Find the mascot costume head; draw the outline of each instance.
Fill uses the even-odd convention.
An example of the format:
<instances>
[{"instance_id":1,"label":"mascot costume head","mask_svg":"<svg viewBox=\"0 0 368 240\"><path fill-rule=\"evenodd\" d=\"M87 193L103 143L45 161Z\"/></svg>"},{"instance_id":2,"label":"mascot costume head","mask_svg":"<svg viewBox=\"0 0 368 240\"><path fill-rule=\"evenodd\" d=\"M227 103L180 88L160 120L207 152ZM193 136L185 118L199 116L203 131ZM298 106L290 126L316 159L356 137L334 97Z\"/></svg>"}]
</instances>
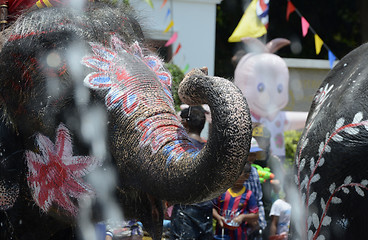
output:
<instances>
[{"instance_id":1,"label":"mascot costume head","mask_svg":"<svg viewBox=\"0 0 368 240\"><path fill-rule=\"evenodd\" d=\"M281 48L290 44L289 40L281 38L277 38L265 44L259 40L254 38L243 38L242 40L249 52L241 57L236 66L234 76L234 82L241 90L249 105L252 116L252 122L261 124L269 130L271 134L271 144L270 149L273 154L278 156L282 159L285 159L284 131L294 129L301 129L304 125L307 113L289 112L280 111L287 105L289 98L289 73L288 68L284 60L274 53Z\"/></svg>"}]
</instances>

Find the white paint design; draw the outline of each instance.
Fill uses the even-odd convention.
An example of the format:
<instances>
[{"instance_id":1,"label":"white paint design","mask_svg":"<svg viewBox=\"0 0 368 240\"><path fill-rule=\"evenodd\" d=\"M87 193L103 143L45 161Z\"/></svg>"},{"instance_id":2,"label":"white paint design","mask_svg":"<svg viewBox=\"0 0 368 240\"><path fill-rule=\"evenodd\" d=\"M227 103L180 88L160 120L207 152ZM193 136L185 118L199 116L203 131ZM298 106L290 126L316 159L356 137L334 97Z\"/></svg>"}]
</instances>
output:
<instances>
[{"instance_id":1,"label":"white paint design","mask_svg":"<svg viewBox=\"0 0 368 240\"><path fill-rule=\"evenodd\" d=\"M351 194L356 193L363 198L366 195L368 180L365 179L359 182L354 182L354 176L346 176L342 184L338 185L334 182L329 186L328 190L330 194L329 198L324 199L316 192L312 191L312 184L317 184L324 177L317 173L317 169L323 166L328 158L326 155L332 151L330 141L339 142L344 141L344 137L358 134L363 129L368 129L368 120L363 120L363 113L358 111L355 115L351 123L347 122L344 118L337 119L334 129L332 133L327 132L324 140L317 145L318 147L316 158L313 156L303 156L302 152L311 145L308 138L301 139L301 143L300 146L302 146L296 159L297 168L298 172L297 177L297 183L305 206L307 219L306 220L306 230L308 239L318 240L327 238L321 232L321 227L327 227L331 224L332 219L328 214L328 209L331 204L340 204L344 201L341 198L341 194L337 198L336 193ZM316 110L319 110L322 103L326 101L328 94L331 91L332 87L327 85L325 87L320 89L320 96L314 100L317 102ZM319 207L322 211L322 215L317 215ZM306 174L301 182L301 173ZM304 136L308 136L309 128ZM309 125L309 127L313 124L313 118L312 121ZM309 168L304 167L309 164Z\"/></svg>"}]
</instances>

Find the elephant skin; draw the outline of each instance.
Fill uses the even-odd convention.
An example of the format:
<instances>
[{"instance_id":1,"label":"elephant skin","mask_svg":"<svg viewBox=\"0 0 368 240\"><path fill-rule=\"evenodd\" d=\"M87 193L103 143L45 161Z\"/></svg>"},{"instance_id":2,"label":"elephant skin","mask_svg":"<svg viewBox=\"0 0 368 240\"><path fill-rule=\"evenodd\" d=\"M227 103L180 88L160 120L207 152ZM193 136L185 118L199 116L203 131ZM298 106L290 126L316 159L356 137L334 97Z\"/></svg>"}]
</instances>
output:
<instances>
[{"instance_id":1,"label":"elephant skin","mask_svg":"<svg viewBox=\"0 0 368 240\"><path fill-rule=\"evenodd\" d=\"M14 238L30 237L37 234L37 239L66 239L65 234L77 237L81 223L75 220L85 217L96 221L106 219L111 211L102 211L115 202L120 210L126 219L137 218L154 239L160 239L163 215L162 199L173 203L191 203L214 198L229 188L239 175L248 155L251 136L251 124L248 106L239 89L226 79L207 76L204 69L193 69L184 79L179 90L186 104L207 104L211 107L212 126L206 146L200 151L191 143L175 112L171 91L171 77L160 59L147 48L143 32L132 10L125 6L114 7L101 3L89 3L84 9L58 8L42 9L25 13L2 35L4 42L0 55L0 104L3 115L1 124L15 139L17 148L9 152L10 159L3 155L2 166L7 172L6 162L12 161L16 175L1 175L1 196L9 196L10 201L2 201L1 220L9 226L2 235ZM101 188L95 187L106 182L116 173L116 181ZM11 213L26 211L27 218ZM99 174L104 176L98 180L91 178ZM111 202L105 202L107 195L112 196Z\"/></svg>"},{"instance_id":2,"label":"elephant skin","mask_svg":"<svg viewBox=\"0 0 368 240\"><path fill-rule=\"evenodd\" d=\"M364 44L346 55L329 73L314 97L304 130L298 144L295 158L296 170L296 185L301 197L301 204L293 205L293 211L303 210L299 215L301 219L295 223L302 233L302 239L358 239L367 235L368 209L367 187L368 183L368 163L367 159L368 139L368 107L366 99L368 86L368 70L366 66L368 49L368 45Z\"/></svg>"}]
</instances>

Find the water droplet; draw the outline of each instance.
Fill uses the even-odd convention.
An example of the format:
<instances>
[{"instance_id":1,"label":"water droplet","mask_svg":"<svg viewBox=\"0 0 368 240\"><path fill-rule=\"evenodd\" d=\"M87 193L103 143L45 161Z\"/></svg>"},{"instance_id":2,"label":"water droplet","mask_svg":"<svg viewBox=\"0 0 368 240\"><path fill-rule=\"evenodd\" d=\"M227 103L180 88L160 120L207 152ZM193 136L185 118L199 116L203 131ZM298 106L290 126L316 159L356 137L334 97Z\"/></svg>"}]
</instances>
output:
<instances>
[{"instance_id":1,"label":"water droplet","mask_svg":"<svg viewBox=\"0 0 368 240\"><path fill-rule=\"evenodd\" d=\"M47 65L54 68L58 67L61 63L61 58L59 54L55 52L51 52L47 57L46 59Z\"/></svg>"}]
</instances>

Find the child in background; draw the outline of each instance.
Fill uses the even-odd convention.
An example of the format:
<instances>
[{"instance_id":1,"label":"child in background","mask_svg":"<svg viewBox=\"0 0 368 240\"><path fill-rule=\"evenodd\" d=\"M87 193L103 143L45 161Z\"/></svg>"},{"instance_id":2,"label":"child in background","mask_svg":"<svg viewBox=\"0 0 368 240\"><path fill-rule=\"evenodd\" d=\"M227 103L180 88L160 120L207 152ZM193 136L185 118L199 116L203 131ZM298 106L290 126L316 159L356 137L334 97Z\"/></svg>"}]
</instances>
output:
<instances>
[{"instance_id":1,"label":"child in background","mask_svg":"<svg viewBox=\"0 0 368 240\"><path fill-rule=\"evenodd\" d=\"M222 235L222 233L231 237L231 239L240 240L247 240L247 224L254 224L258 222L258 208L256 200L254 196L250 190L246 189L243 185L244 181L249 178L249 176L251 169L251 165L247 162L242 173L232 187L216 199L215 200L215 207L213 210L213 217L217 220L216 229L216 235ZM226 215L234 216L232 222L235 226L239 226L234 230L229 230L225 223L225 219ZM224 232L222 231L225 226Z\"/></svg>"},{"instance_id":2,"label":"child in background","mask_svg":"<svg viewBox=\"0 0 368 240\"><path fill-rule=\"evenodd\" d=\"M289 232L290 226L291 210L291 206L288 202L288 192L291 190L289 185L292 181L292 176L286 176L283 182L283 189L285 194L285 198L281 198L275 201L272 205L270 212L271 221L270 228L270 235L269 240L287 240Z\"/></svg>"},{"instance_id":3,"label":"child in background","mask_svg":"<svg viewBox=\"0 0 368 240\"><path fill-rule=\"evenodd\" d=\"M256 167L251 166L251 171L248 178L244 183L245 187L252 192L256 200L259 210L259 216L258 223L251 228L248 228L248 233L249 239L253 239L257 240L262 239L262 231L266 228L267 224L265 217L265 213L263 203L263 192L261 184L259 175ZM248 162L253 165L257 158L260 159L262 158L260 157L265 155L265 151L259 146L257 140L252 136L251 142L251 146L248 157Z\"/></svg>"}]
</instances>

